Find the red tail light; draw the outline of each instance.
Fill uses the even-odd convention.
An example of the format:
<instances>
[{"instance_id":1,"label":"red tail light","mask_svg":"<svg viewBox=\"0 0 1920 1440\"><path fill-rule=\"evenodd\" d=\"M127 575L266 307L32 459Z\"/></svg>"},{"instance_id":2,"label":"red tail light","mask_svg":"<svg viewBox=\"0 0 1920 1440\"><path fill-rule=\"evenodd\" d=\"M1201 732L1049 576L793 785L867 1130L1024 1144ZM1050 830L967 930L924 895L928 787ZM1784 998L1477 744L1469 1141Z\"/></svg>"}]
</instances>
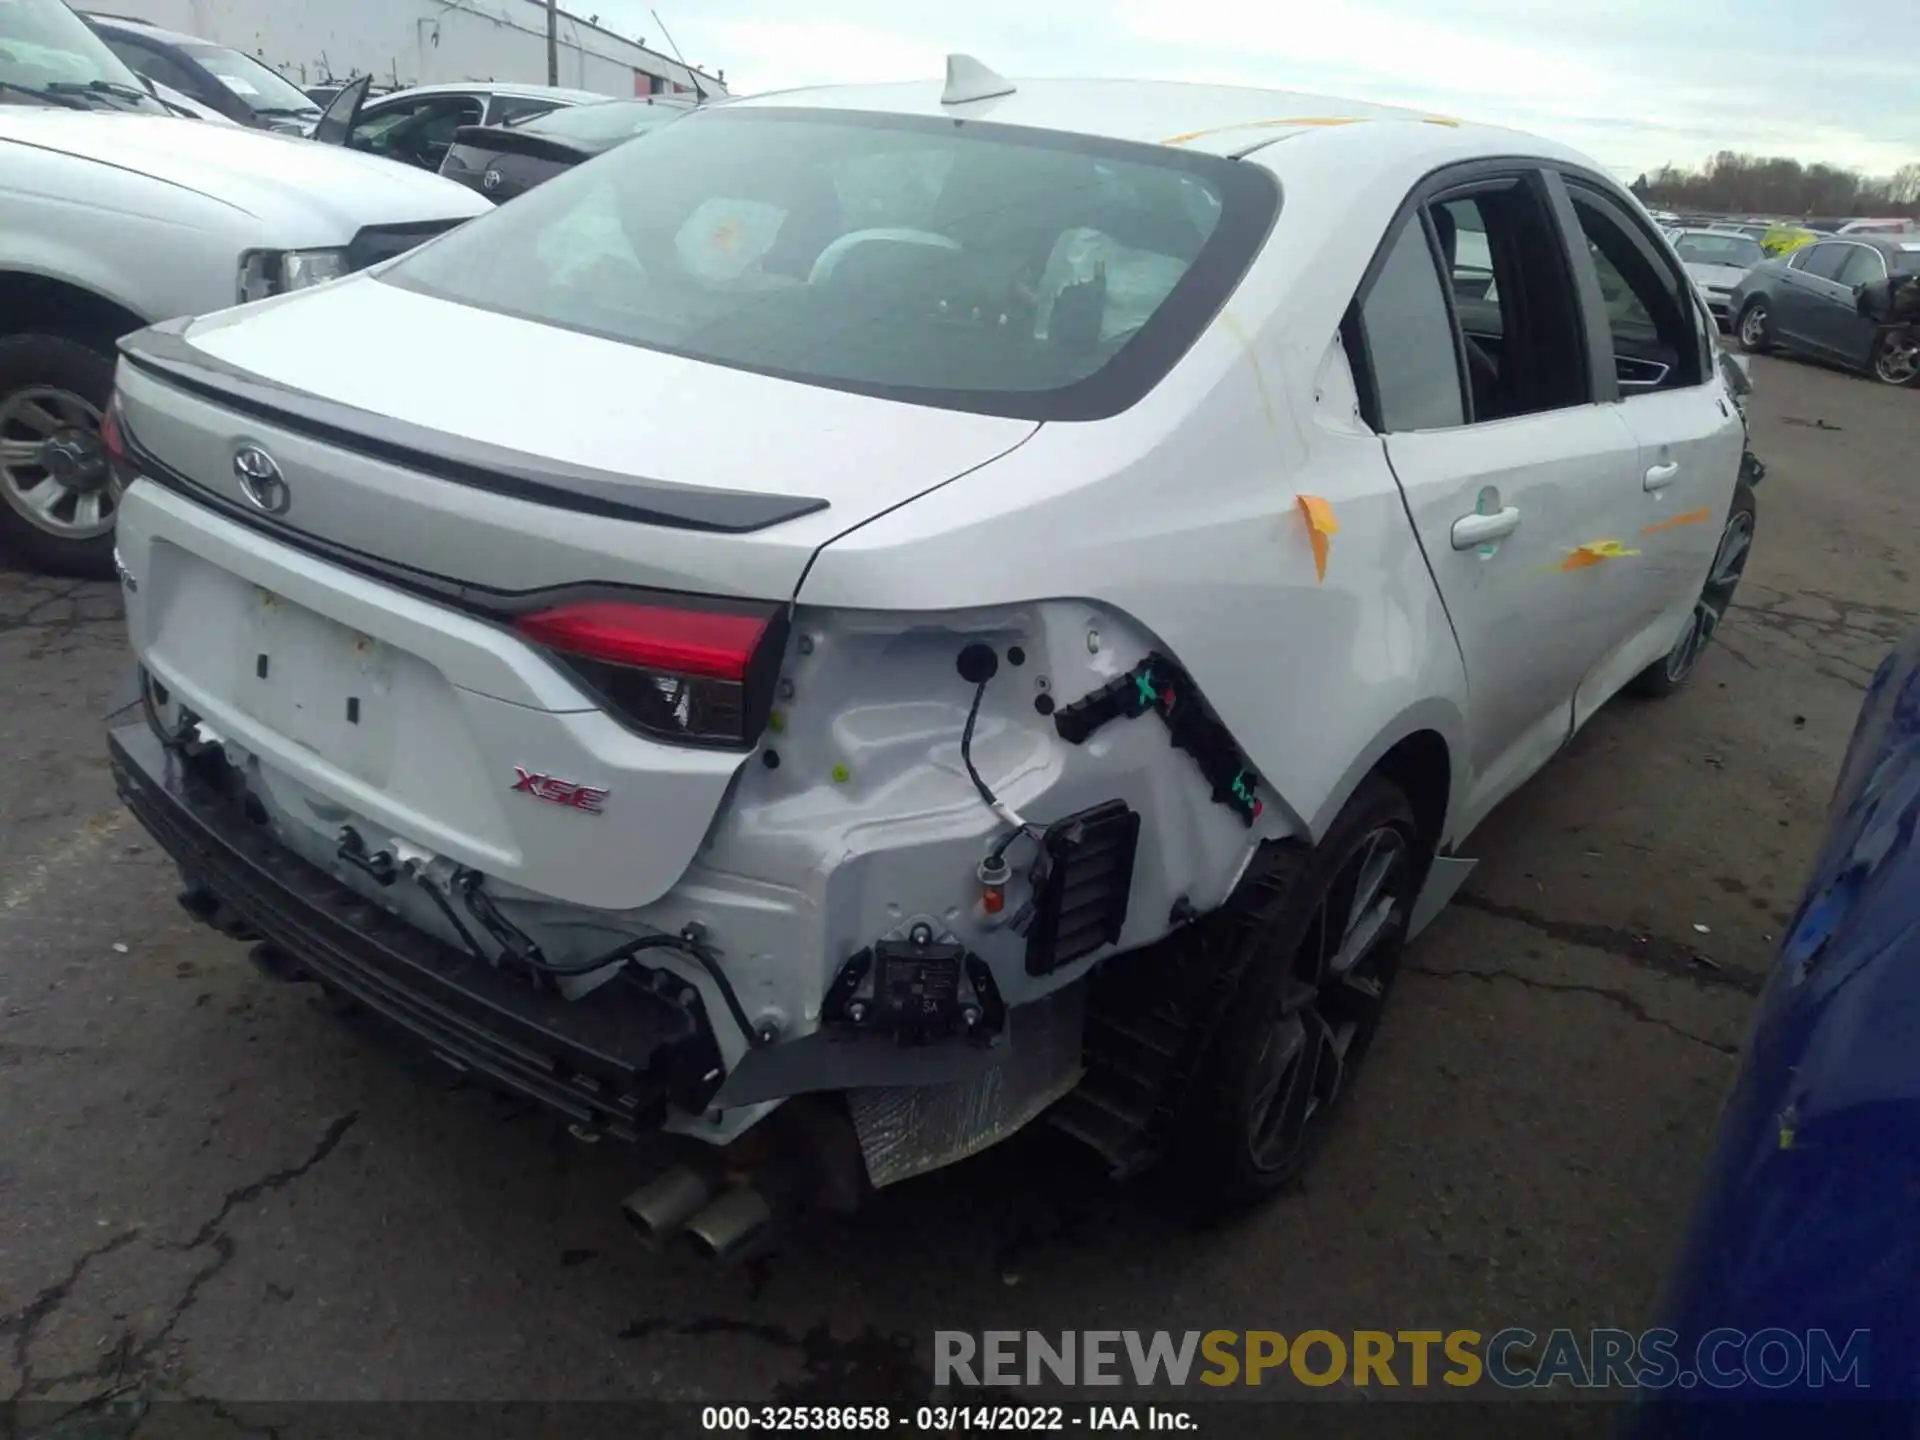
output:
<instances>
[{"instance_id":1,"label":"red tail light","mask_svg":"<svg viewBox=\"0 0 1920 1440\"><path fill-rule=\"evenodd\" d=\"M99 431L101 441L110 464L125 465L129 458L121 426L120 409L117 393L111 396L101 419Z\"/></svg>"},{"instance_id":2,"label":"red tail light","mask_svg":"<svg viewBox=\"0 0 1920 1440\"><path fill-rule=\"evenodd\" d=\"M116 490L123 493L136 477L136 467L133 458L117 392L111 395L101 417L99 435L110 477Z\"/></svg>"},{"instance_id":3,"label":"red tail light","mask_svg":"<svg viewBox=\"0 0 1920 1440\"><path fill-rule=\"evenodd\" d=\"M549 651L601 697L616 717L653 736L700 744L751 746L765 722L784 638L783 611L761 604L685 605L596 598L519 615L513 622L518 633Z\"/></svg>"}]
</instances>

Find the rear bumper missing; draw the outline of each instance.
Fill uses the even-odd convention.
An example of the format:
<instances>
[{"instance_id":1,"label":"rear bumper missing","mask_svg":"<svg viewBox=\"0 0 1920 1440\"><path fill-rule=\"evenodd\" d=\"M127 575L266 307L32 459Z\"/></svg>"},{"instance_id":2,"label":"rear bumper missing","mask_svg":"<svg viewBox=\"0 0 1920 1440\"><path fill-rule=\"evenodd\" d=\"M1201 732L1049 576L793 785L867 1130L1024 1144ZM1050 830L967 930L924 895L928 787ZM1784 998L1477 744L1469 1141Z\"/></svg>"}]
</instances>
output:
<instances>
[{"instance_id":1,"label":"rear bumper missing","mask_svg":"<svg viewBox=\"0 0 1920 1440\"><path fill-rule=\"evenodd\" d=\"M169 756L145 724L136 722L112 730L108 746L117 789L126 806L187 874L312 977L339 989L394 1024L444 1063L540 1104L576 1125L631 1141L660 1127L670 1103L698 1111L723 1079L721 1057L699 999L683 984L636 965L576 1003L459 951L377 907L283 846L266 826L248 817L244 793L217 752L190 759Z\"/></svg>"}]
</instances>

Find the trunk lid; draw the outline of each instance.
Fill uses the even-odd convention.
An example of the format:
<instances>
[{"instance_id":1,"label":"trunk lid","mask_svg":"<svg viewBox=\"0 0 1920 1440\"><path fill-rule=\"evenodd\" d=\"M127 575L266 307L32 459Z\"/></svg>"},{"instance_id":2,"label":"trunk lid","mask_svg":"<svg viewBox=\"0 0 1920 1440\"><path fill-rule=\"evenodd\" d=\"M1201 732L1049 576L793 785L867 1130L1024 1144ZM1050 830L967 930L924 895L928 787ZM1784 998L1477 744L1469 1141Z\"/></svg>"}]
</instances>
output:
<instances>
[{"instance_id":1,"label":"trunk lid","mask_svg":"<svg viewBox=\"0 0 1920 1440\"><path fill-rule=\"evenodd\" d=\"M142 336L129 344L128 420L149 453L225 500L242 502L231 459L243 439L263 445L280 465L292 497L280 523L304 534L435 575L510 592L597 581L787 600L816 550L838 534L1009 451L1036 430L1035 422L932 408L841 392L698 362L424 296L359 276L311 292L190 322L173 342L177 354L204 371L188 395L161 373L156 390L141 384ZM703 524L647 524L622 518L621 500L647 514L665 496L678 516L730 515L731 534ZM501 479L568 475L609 504L570 510L553 491ZM239 408L222 401L229 392L251 397ZM735 524L754 517L783 516L777 523ZM462 465L429 463L458 453Z\"/></svg>"}]
</instances>

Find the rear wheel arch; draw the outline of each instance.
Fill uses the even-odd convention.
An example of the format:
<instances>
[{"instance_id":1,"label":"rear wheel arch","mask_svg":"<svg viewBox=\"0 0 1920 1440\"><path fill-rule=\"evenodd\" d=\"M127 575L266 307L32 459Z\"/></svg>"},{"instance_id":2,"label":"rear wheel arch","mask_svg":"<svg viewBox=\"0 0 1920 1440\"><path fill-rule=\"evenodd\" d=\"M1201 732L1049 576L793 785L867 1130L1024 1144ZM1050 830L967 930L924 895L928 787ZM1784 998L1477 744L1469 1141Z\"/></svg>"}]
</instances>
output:
<instances>
[{"instance_id":1,"label":"rear wheel arch","mask_svg":"<svg viewBox=\"0 0 1920 1440\"><path fill-rule=\"evenodd\" d=\"M1452 753L1445 738L1435 729L1420 729L1400 738L1377 762L1370 773L1383 775L1398 786L1412 806L1426 858L1437 852L1445 837L1452 792Z\"/></svg>"},{"instance_id":2,"label":"rear wheel arch","mask_svg":"<svg viewBox=\"0 0 1920 1440\"><path fill-rule=\"evenodd\" d=\"M1318 844L1356 792L1374 775L1387 777L1407 795L1419 823L1420 837L1428 858L1456 837L1452 836L1454 803L1465 792L1464 777L1455 773L1464 755L1465 718L1447 700L1435 698L1414 703L1379 730L1374 739L1357 754L1338 784L1332 787L1307 816L1308 839Z\"/></svg>"}]
</instances>

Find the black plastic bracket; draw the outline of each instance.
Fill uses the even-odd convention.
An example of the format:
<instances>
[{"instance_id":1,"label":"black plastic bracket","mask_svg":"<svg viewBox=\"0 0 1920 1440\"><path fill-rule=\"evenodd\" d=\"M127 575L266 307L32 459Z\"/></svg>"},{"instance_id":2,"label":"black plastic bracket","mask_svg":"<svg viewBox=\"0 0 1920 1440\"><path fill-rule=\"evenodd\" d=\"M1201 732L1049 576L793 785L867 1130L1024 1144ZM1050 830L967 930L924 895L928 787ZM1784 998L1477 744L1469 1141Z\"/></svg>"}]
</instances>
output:
<instances>
[{"instance_id":1,"label":"black plastic bracket","mask_svg":"<svg viewBox=\"0 0 1920 1440\"><path fill-rule=\"evenodd\" d=\"M821 1003L823 1026L844 1036L858 1034L891 1035L901 1045L927 1045L959 1035L979 1044L990 1044L1005 1026L1006 1006L986 962L959 943L911 939L879 941L848 959Z\"/></svg>"},{"instance_id":2,"label":"black plastic bracket","mask_svg":"<svg viewBox=\"0 0 1920 1440\"><path fill-rule=\"evenodd\" d=\"M1025 966L1030 975L1045 975L1119 940L1128 912L1141 816L1117 798L1054 822L1044 832L1030 880L1033 896L1027 931Z\"/></svg>"},{"instance_id":3,"label":"black plastic bracket","mask_svg":"<svg viewBox=\"0 0 1920 1440\"><path fill-rule=\"evenodd\" d=\"M1173 746L1193 756L1211 787L1213 800L1235 811L1250 827L1265 808L1259 796L1260 777L1181 665L1155 651L1130 670L1090 694L1058 710L1053 717L1057 733L1069 743L1081 744L1102 726L1116 719L1134 719L1153 709L1167 725Z\"/></svg>"}]
</instances>

